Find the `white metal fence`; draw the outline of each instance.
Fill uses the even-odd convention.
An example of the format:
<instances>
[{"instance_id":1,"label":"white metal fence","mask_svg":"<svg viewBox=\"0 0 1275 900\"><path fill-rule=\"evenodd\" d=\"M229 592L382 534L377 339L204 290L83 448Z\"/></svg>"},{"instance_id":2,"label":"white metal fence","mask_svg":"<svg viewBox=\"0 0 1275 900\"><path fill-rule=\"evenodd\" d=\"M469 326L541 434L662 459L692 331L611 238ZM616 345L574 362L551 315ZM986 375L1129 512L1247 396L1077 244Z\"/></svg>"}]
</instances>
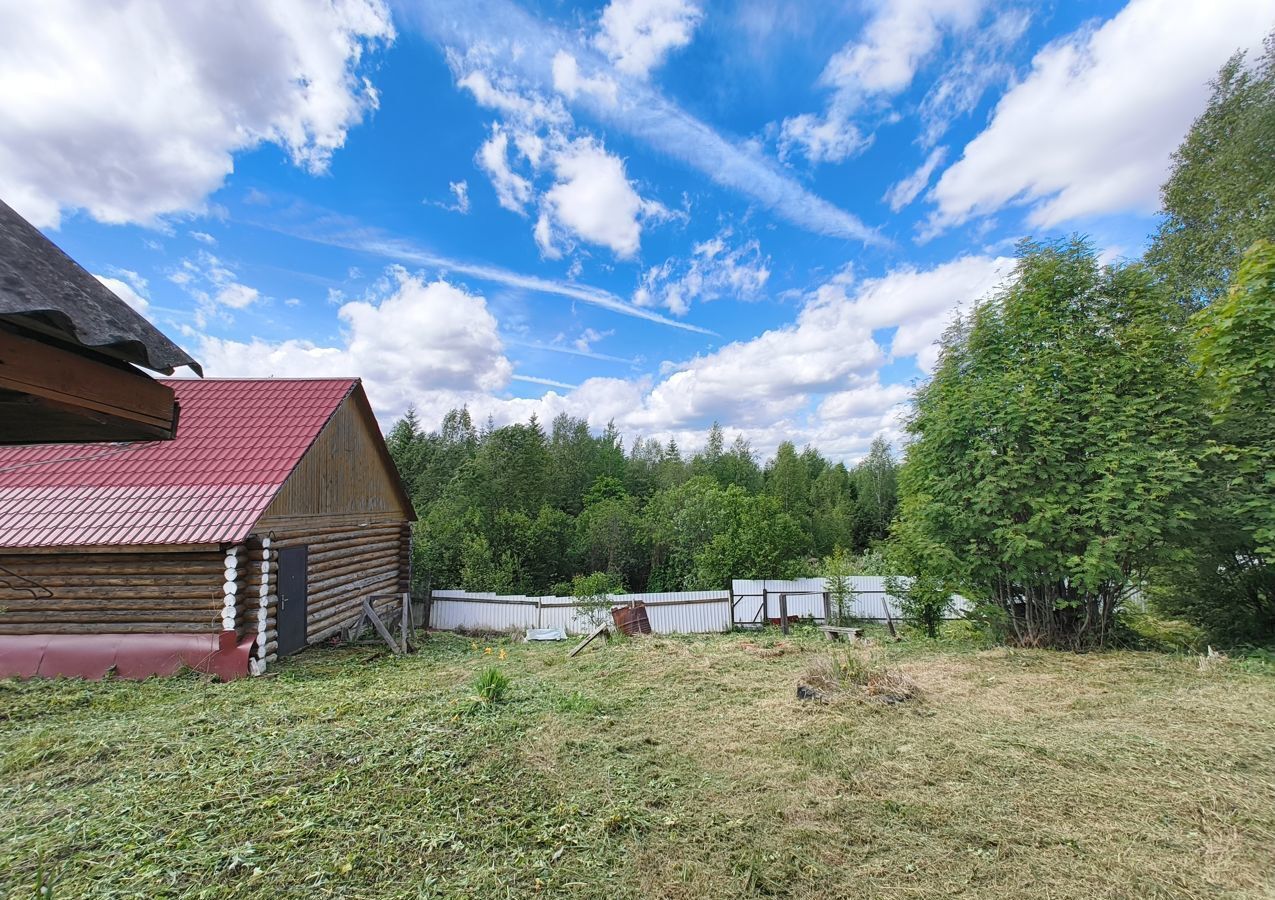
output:
<instances>
[{"instance_id":1,"label":"white metal fence","mask_svg":"<svg viewBox=\"0 0 1275 900\"><path fill-rule=\"evenodd\" d=\"M490 631L520 631L532 628L562 628L568 634L586 634L592 627L588 617L570 598L547 596L501 595L450 590L434 590L431 596L430 627L443 630ZM608 595L614 607L637 602L645 603L652 630L657 633L704 633L729 631L731 627L730 610L731 604L729 591L690 592Z\"/></svg>"},{"instance_id":2,"label":"white metal fence","mask_svg":"<svg viewBox=\"0 0 1275 900\"><path fill-rule=\"evenodd\" d=\"M646 607L652 630L657 633L707 633L728 631L735 627L759 626L780 617L780 596L785 594L788 617L825 619L825 579L819 578L791 580L733 580L730 591L706 591L608 595L614 607L642 601ZM532 628L562 628L567 634L583 634L592 629L586 614L569 597L505 595L454 590L434 590L431 596L430 627L442 630L483 631L522 631ZM885 621L902 617L898 599L886 590L886 577L856 576L850 579L853 595L845 612L856 619ZM967 600L957 596L951 616L961 616L969 606Z\"/></svg>"},{"instance_id":3,"label":"white metal fence","mask_svg":"<svg viewBox=\"0 0 1275 900\"><path fill-rule=\"evenodd\" d=\"M786 595L787 612L790 617L823 619L825 615L824 596L827 586L823 577L789 580L733 580L731 588L734 606L734 623L738 626L759 625L780 617L780 594ZM886 589L887 576L852 576L848 579L852 594L846 605L846 614L852 618L873 621L897 620L901 618L900 599ZM961 617L968 609L970 604L964 597L956 596L949 618ZM899 577L898 581L905 587L911 582L909 577Z\"/></svg>"}]
</instances>

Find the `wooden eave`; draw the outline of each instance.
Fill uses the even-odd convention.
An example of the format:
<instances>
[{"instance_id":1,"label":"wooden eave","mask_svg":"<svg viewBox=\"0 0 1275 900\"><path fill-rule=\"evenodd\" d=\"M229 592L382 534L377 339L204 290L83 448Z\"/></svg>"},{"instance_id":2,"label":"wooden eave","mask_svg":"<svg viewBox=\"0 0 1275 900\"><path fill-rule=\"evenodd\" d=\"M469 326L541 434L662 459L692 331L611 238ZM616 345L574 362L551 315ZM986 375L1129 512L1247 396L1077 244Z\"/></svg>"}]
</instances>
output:
<instances>
[{"instance_id":1,"label":"wooden eave","mask_svg":"<svg viewBox=\"0 0 1275 900\"><path fill-rule=\"evenodd\" d=\"M66 442L113 442L172 439L177 431L178 408L171 389L134 368L84 348L20 333L12 327L0 322L0 444L28 444Z\"/></svg>"}]
</instances>

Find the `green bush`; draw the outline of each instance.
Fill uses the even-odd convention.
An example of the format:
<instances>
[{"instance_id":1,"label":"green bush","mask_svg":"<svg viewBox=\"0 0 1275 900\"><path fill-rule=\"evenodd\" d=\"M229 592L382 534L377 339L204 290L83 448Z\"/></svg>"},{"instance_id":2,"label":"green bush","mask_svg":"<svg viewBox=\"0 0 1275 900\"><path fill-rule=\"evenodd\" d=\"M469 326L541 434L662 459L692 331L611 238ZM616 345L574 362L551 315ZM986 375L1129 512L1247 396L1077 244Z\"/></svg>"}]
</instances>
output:
<instances>
[{"instance_id":1,"label":"green bush","mask_svg":"<svg viewBox=\"0 0 1275 900\"><path fill-rule=\"evenodd\" d=\"M483 702L488 705L499 703L506 699L512 683L510 677L495 667L490 667L479 673L474 682L475 695Z\"/></svg>"},{"instance_id":2,"label":"green bush","mask_svg":"<svg viewBox=\"0 0 1275 900\"><path fill-rule=\"evenodd\" d=\"M830 556L821 561L819 572L825 580L825 587L828 593L833 619L829 624L846 626L852 618L850 614L857 596L850 579L854 572L854 558L838 546Z\"/></svg>"},{"instance_id":3,"label":"green bush","mask_svg":"<svg viewBox=\"0 0 1275 900\"><path fill-rule=\"evenodd\" d=\"M943 620L953 605L952 591L943 580L929 574L919 574L906 583L901 579L893 576L886 580L887 591L899 598L901 612L906 623L924 631L928 638L937 638Z\"/></svg>"},{"instance_id":4,"label":"green bush","mask_svg":"<svg viewBox=\"0 0 1275 900\"><path fill-rule=\"evenodd\" d=\"M1118 619L1117 641L1130 648L1164 652L1195 653L1204 649L1207 637L1202 629L1187 621L1157 615L1150 610L1130 608L1123 611Z\"/></svg>"},{"instance_id":5,"label":"green bush","mask_svg":"<svg viewBox=\"0 0 1275 900\"><path fill-rule=\"evenodd\" d=\"M572 578L570 593L581 612L595 628L609 620L612 606L610 595L625 593L623 582L618 575L608 572L595 572L588 575L578 575Z\"/></svg>"}]
</instances>

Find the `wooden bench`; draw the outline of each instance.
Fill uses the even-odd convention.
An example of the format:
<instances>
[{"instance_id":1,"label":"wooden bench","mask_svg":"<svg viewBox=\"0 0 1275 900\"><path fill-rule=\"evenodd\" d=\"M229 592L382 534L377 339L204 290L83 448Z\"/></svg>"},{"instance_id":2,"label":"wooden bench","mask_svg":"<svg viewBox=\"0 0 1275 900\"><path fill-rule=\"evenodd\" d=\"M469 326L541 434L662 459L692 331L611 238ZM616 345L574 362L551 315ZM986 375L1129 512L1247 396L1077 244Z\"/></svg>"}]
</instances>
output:
<instances>
[{"instance_id":1,"label":"wooden bench","mask_svg":"<svg viewBox=\"0 0 1275 900\"><path fill-rule=\"evenodd\" d=\"M823 625L819 628L826 636L829 641L854 641L862 638L862 629L858 628Z\"/></svg>"}]
</instances>

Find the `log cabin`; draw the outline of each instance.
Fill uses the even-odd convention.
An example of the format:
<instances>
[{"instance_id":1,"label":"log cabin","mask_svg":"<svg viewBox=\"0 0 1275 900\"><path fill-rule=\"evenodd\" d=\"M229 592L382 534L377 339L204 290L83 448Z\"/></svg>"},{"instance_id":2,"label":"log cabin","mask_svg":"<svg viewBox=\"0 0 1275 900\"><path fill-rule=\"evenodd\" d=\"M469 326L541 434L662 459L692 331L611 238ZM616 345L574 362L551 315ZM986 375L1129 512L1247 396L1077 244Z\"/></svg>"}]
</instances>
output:
<instances>
[{"instance_id":1,"label":"log cabin","mask_svg":"<svg viewBox=\"0 0 1275 900\"><path fill-rule=\"evenodd\" d=\"M359 619L365 597L382 614L397 606L410 581L410 523L416 518L359 379L172 379L162 382L174 391L182 410L182 428L173 441L0 447L0 677L69 676L99 678L111 671L124 678L168 674L185 665L227 679L263 672L274 661L338 634Z\"/></svg>"},{"instance_id":2,"label":"log cabin","mask_svg":"<svg viewBox=\"0 0 1275 900\"><path fill-rule=\"evenodd\" d=\"M0 444L161 440L172 439L178 427L178 409L173 390L139 370L138 366L167 374L184 365L201 375L199 364L5 203L0 200Z\"/></svg>"}]
</instances>

